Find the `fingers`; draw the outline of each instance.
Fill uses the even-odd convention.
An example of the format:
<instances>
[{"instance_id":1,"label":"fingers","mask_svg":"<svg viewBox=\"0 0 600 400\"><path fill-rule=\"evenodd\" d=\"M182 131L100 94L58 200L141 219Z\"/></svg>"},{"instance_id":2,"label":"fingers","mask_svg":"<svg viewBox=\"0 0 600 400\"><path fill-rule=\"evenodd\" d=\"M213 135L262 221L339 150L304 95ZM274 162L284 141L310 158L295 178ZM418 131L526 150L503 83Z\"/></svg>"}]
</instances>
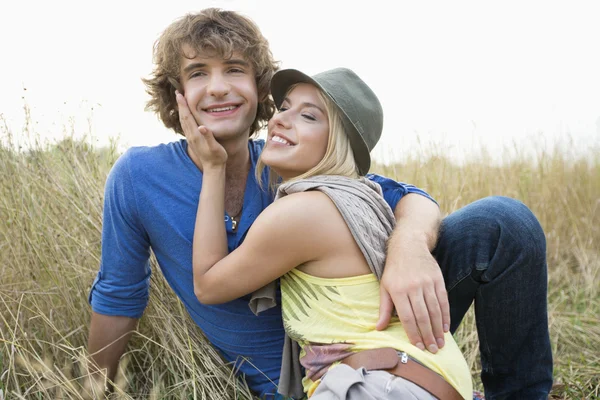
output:
<instances>
[{"instance_id":1,"label":"fingers","mask_svg":"<svg viewBox=\"0 0 600 400\"><path fill-rule=\"evenodd\" d=\"M198 127L198 131L196 143L194 145L204 163L208 166L218 166L219 168L225 164L228 157L225 149L216 139L212 131L204 125Z\"/></svg>"},{"instance_id":2,"label":"fingers","mask_svg":"<svg viewBox=\"0 0 600 400\"><path fill-rule=\"evenodd\" d=\"M429 316L431 330L437 348L441 348L445 345L441 310L437 295L433 287L424 292L424 297Z\"/></svg>"},{"instance_id":3,"label":"fingers","mask_svg":"<svg viewBox=\"0 0 600 400\"><path fill-rule=\"evenodd\" d=\"M203 125L202 125L198 127L198 129L200 135L204 140L206 144L208 149L212 151L216 149L221 147L218 143L214 137L213 133L207 127Z\"/></svg>"},{"instance_id":4,"label":"fingers","mask_svg":"<svg viewBox=\"0 0 600 400\"><path fill-rule=\"evenodd\" d=\"M206 166L214 166L220 168L227 162L227 154L222 145L217 142L211 130L204 126L199 126L189 108L185 97L179 91L175 91L176 99L178 105L180 125L188 143L188 149L192 157L196 163L202 170Z\"/></svg>"},{"instance_id":5,"label":"fingers","mask_svg":"<svg viewBox=\"0 0 600 400\"><path fill-rule=\"evenodd\" d=\"M395 305L398 316L407 335L411 343L424 351L425 349L417 323L410 300L407 295L399 295L395 300Z\"/></svg>"},{"instance_id":6,"label":"fingers","mask_svg":"<svg viewBox=\"0 0 600 400\"><path fill-rule=\"evenodd\" d=\"M451 322L449 301L448 296L443 280L436 282L435 288L437 297L441 311L442 315L442 327L444 332L446 333L450 331L450 326Z\"/></svg>"},{"instance_id":7,"label":"fingers","mask_svg":"<svg viewBox=\"0 0 600 400\"><path fill-rule=\"evenodd\" d=\"M424 347L432 353L435 353L439 350L433 333L429 311L426 303L425 296L422 290L418 290L417 292L409 296L410 302L413 309L415 319L423 341ZM421 347L418 344L417 342L417 347Z\"/></svg>"},{"instance_id":8,"label":"fingers","mask_svg":"<svg viewBox=\"0 0 600 400\"><path fill-rule=\"evenodd\" d=\"M181 124L184 135L188 138L195 132L198 127L198 125L190 110L186 100L184 96L176 90L176 99L178 106L180 124Z\"/></svg>"},{"instance_id":9,"label":"fingers","mask_svg":"<svg viewBox=\"0 0 600 400\"><path fill-rule=\"evenodd\" d=\"M426 349L432 353L437 353L437 351L445 345L444 334L444 319L438 297L437 293L432 286L425 289L417 288L408 295L401 295L396 298L394 303L400 320L404 328L411 343L422 350ZM378 330L382 324L382 311L388 312L389 306L383 304L384 299L382 296L382 308L380 308L380 319L377 325ZM447 306L447 296L445 305ZM442 293L445 294L445 288Z\"/></svg>"},{"instance_id":10,"label":"fingers","mask_svg":"<svg viewBox=\"0 0 600 400\"><path fill-rule=\"evenodd\" d=\"M382 285L380 285L380 298L379 319L376 325L376 330L384 330L389 324L394 307L394 305L391 297Z\"/></svg>"}]
</instances>

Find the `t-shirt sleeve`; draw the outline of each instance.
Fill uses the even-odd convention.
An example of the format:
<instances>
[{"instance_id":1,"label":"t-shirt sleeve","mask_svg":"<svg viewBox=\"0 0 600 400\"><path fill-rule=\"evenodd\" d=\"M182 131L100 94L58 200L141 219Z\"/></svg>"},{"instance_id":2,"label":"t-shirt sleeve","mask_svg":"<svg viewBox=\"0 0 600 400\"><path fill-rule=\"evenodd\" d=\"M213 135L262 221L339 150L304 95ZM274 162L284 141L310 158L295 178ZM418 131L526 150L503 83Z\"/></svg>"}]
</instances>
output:
<instances>
[{"instance_id":1,"label":"t-shirt sleeve","mask_svg":"<svg viewBox=\"0 0 600 400\"><path fill-rule=\"evenodd\" d=\"M395 181L391 179L375 174L368 174L366 177L377 183L382 187L383 197L393 210L395 210L396 206L403 196L413 193L421 195L429 199L435 203L438 204L427 192L410 184Z\"/></svg>"},{"instance_id":2,"label":"t-shirt sleeve","mask_svg":"<svg viewBox=\"0 0 600 400\"><path fill-rule=\"evenodd\" d=\"M149 291L150 269L149 259L150 255L150 246L148 236L139 217L130 169L130 163L133 157L131 151L127 151L116 162L110 172L106 182L103 214L101 256L100 268L89 293L89 301L94 312L101 314L115 316L124 316L135 318L141 317L148 301Z\"/></svg>"}]
</instances>

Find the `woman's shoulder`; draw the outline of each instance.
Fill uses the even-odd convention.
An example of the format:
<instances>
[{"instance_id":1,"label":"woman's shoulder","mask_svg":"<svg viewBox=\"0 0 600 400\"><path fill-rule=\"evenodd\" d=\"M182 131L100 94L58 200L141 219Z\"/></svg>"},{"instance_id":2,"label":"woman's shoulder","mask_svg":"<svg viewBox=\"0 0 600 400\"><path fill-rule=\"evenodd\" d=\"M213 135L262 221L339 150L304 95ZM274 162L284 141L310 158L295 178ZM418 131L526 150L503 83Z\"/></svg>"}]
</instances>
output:
<instances>
[{"instance_id":1,"label":"woman's shoulder","mask_svg":"<svg viewBox=\"0 0 600 400\"><path fill-rule=\"evenodd\" d=\"M324 219L328 219L332 216L332 212L337 210L335 205L329 197L325 193L314 190L301 192L293 193L279 199L269 205L261 215L265 214L269 219L274 218L290 221L294 219L298 219L307 222L317 222Z\"/></svg>"},{"instance_id":2,"label":"woman's shoulder","mask_svg":"<svg viewBox=\"0 0 600 400\"><path fill-rule=\"evenodd\" d=\"M310 191L291 194L274 202L265 209L251 226L244 244L252 245L263 242L276 243L278 248L282 248L292 252L299 251L312 259L322 257L336 247L336 239L331 239L338 237L344 223L332 202L322 192Z\"/></svg>"}]
</instances>

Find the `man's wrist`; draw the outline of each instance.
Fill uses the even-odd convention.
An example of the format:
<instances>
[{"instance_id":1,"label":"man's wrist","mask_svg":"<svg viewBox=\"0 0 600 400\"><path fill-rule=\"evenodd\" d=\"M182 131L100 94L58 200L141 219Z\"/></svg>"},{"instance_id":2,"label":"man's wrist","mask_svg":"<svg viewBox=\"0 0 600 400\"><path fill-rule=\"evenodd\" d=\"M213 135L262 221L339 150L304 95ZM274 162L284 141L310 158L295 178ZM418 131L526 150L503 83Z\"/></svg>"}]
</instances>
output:
<instances>
[{"instance_id":1,"label":"man's wrist","mask_svg":"<svg viewBox=\"0 0 600 400\"><path fill-rule=\"evenodd\" d=\"M437 234L435 235L417 227L405 226L404 227L400 226L396 230L392 236L389 245L392 247L398 247L406 251L413 251L416 249L422 249L431 252L435 246L437 239Z\"/></svg>"}]
</instances>

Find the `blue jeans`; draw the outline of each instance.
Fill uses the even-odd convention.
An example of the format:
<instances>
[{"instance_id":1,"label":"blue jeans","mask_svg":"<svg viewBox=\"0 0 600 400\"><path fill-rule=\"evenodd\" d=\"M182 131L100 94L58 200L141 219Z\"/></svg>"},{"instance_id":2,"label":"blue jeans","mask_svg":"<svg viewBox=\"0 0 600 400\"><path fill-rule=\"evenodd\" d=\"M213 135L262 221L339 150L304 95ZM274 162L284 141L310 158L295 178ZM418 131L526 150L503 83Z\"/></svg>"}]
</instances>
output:
<instances>
[{"instance_id":1,"label":"blue jeans","mask_svg":"<svg viewBox=\"0 0 600 400\"><path fill-rule=\"evenodd\" d=\"M504 197L490 197L479 200L456 211L443 220L438 243L433 253L442 269L448 293L451 310L451 332L455 331L474 300L482 368L481 376L487 400L508 399L547 399L552 385L553 364L548 329L546 243L542 228L533 213L520 201Z\"/></svg>"}]
</instances>

